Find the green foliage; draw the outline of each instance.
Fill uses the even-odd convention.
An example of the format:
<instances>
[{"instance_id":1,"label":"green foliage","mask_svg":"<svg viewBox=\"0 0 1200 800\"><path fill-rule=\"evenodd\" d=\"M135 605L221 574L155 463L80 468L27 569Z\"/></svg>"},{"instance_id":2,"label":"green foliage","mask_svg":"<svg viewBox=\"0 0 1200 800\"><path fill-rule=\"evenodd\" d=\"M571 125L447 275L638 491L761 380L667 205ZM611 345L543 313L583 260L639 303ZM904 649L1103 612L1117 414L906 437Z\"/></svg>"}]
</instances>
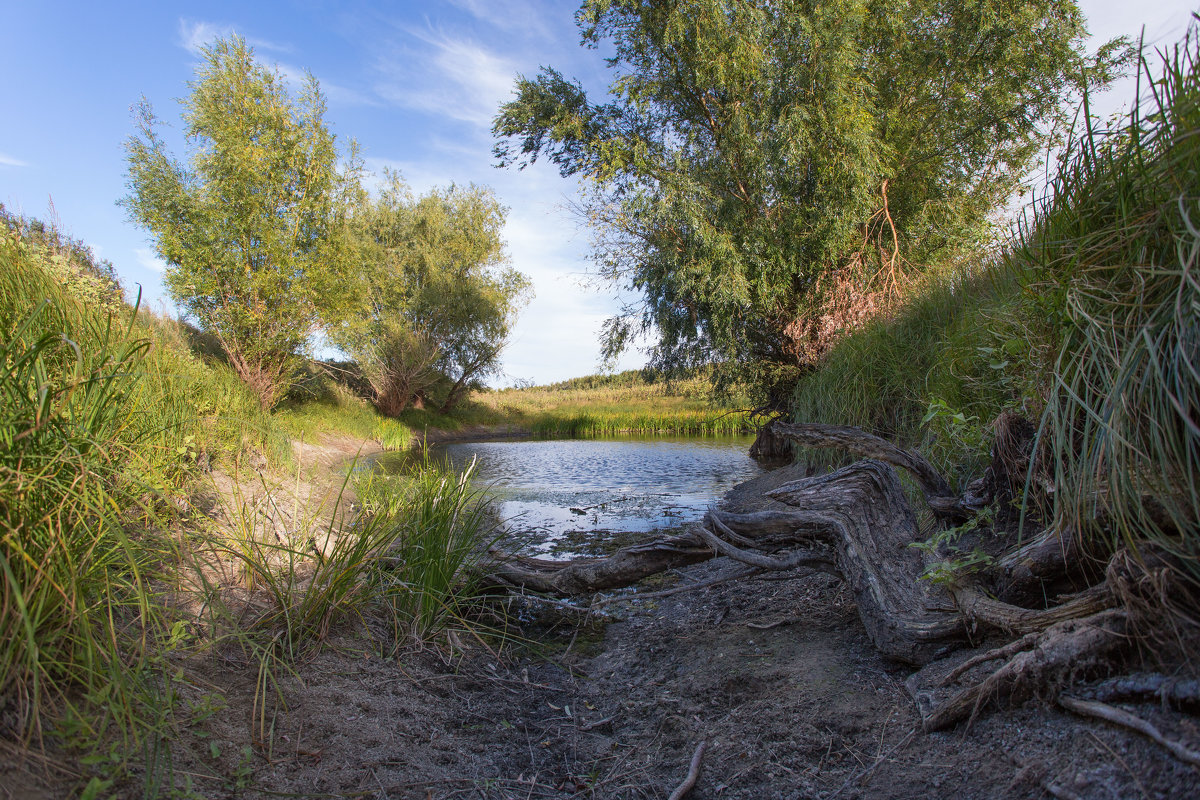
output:
<instances>
[{"instance_id":1,"label":"green foliage","mask_svg":"<svg viewBox=\"0 0 1200 800\"><path fill-rule=\"evenodd\" d=\"M123 202L133 219L152 233L158 252L168 264L165 282L174 299L221 343L233 368L268 409L280 398L299 363L298 354L321 321L341 316L355 301L354 284L344 276L354 257L344 218L358 189L356 166L340 172L334 138L324 123L324 101L311 75L298 101L291 100L281 76L255 63L251 47L235 36L206 49L189 97L183 101L185 131L194 148L187 166L171 158L156 128L158 123L147 101L139 105L139 134L127 140L130 194Z\"/></svg>"},{"instance_id":2,"label":"green foliage","mask_svg":"<svg viewBox=\"0 0 1200 800\"><path fill-rule=\"evenodd\" d=\"M507 266L501 234L507 212L489 188L477 187L438 189L415 199L397 174L389 171L386 184L377 201L364 205L355 221L366 266L369 299L365 308L333 333L334 340L356 358L374 391L377 406L388 416L397 416L415 400L437 396L442 414L453 408L478 381L499 371L500 355L519 310L530 297L530 283L525 276Z\"/></svg>"},{"instance_id":3,"label":"green foliage","mask_svg":"<svg viewBox=\"0 0 1200 800\"><path fill-rule=\"evenodd\" d=\"M134 479L126 465L144 460L132 446L138 440L133 385L149 342L131 337L112 320L75 309L56 308L46 301L24 316L4 316L13 321L0 342L0 699L19 736L40 732L45 712L86 706L89 737L99 736L108 721L131 733L138 716L139 666L137 639L146 635L152 565L159 555L154 537L130 537L125 525L147 513L139 497L145 487ZM7 272L0 293L6 311L13 307ZM69 314L74 325L66 331L54 324Z\"/></svg>"},{"instance_id":4,"label":"green foliage","mask_svg":"<svg viewBox=\"0 0 1200 800\"><path fill-rule=\"evenodd\" d=\"M906 263L922 266L979 243L991 211L1012 192L1062 112L1064 99L1083 85L1101 85L1110 78L1120 43L1105 45L1094 59L1084 56L1084 23L1073 0L1025 2L942 0L861 0L667 4L587 0L577 14L585 45L612 49L610 102L598 103L552 68L517 82L517 98L503 106L494 126L499 163L524 165L544 156L588 185L583 210L599 238L593 254L602 275L641 295L642 302L608 323L605 345L612 356L639 334L657 335L653 363L666 369L713 362L719 384L741 377L777 403L785 399L797 377L857 314L854 306L868 290L891 291ZM852 308L829 310L838 286Z\"/></svg>"},{"instance_id":5,"label":"green foliage","mask_svg":"<svg viewBox=\"0 0 1200 800\"><path fill-rule=\"evenodd\" d=\"M1200 114L1200 35L1194 26L1183 43L1163 53L1164 63L1156 75L1144 61L1141 70L1142 101L1121 124L1108 131L1085 113L1081 134L1065 149L1057 174L1009 257L1013 269L1024 275L1040 309L1050 321L1058 346L1042 427L1054 468L1054 506L1059 522L1079 531L1091 531L1097 518L1120 539L1135 543L1148 539L1181 557L1200 581L1200 474L1200 346L1196 337L1200 327Z\"/></svg>"}]
</instances>

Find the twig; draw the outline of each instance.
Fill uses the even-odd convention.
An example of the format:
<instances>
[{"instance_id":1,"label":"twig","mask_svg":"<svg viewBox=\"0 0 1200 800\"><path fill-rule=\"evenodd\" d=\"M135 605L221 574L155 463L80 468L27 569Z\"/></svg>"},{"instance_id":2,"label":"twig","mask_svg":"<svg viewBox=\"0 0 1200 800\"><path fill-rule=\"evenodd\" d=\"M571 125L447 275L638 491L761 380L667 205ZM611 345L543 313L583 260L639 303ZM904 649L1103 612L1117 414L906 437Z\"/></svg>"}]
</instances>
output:
<instances>
[{"instance_id":1,"label":"twig","mask_svg":"<svg viewBox=\"0 0 1200 800\"><path fill-rule=\"evenodd\" d=\"M610 716L595 721L582 724L578 726L578 731L585 732L590 731L612 722L615 718L615 716Z\"/></svg>"},{"instance_id":2,"label":"twig","mask_svg":"<svg viewBox=\"0 0 1200 800\"><path fill-rule=\"evenodd\" d=\"M636 593L624 595L619 595L599 600L590 604L589 609L593 609L624 600L652 599L663 597L697 589L701 589L755 575L763 571L757 567L730 575L699 582L691 583L665 590L647 593Z\"/></svg>"},{"instance_id":3,"label":"twig","mask_svg":"<svg viewBox=\"0 0 1200 800\"><path fill-rule=\"evenodd\" d=\"M1058 703L1068 709L1080 714L1104 720L1139 732L1161 745L1178 759L1194 766L1200 767L1200 753L1189 749L1180 742L1167 739L1153 724L1130 713L1098 701L1088 701L1060 694Z\"/></svg>"},{"instance_id":4,"label":"twig","mask_svg":"<svg viewBox=\"0 0 1200 800\"><path fill-rule=\"evenodd\" d=\"M759 630L767 630L784 625L794 623L802 620L802 618L797 616L784 618L770 623L762 623L750 622L746 623L747 627Z\"/></svg>"},{"instance_id":5,"label":"twig","mask_svg":"<svg viewBox=\"0 0 1200 800\"><path fill-rule=\"evenodd\" d=\"M692 757L687 775L683 782L670 794L668 800L681 800L690 792L697 782L699 775L703 756L707 747L707 741L703 739L697 747Z\"/></svg>"}]
</instances>

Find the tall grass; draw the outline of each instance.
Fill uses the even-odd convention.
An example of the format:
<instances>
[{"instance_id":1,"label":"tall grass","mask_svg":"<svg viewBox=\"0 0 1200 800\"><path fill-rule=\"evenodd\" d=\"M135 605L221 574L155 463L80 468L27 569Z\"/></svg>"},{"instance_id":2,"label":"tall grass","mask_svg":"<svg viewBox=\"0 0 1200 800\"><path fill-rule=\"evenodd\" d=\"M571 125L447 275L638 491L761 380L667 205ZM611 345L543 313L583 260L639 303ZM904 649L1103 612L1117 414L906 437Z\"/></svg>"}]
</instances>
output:
<instances>
[{"instance_id":1,"label":"tall grass","mask_svg":"<svg viewBox=\"0 0 1200 800\"><path fill-rule=\"evenodd\" d=\"M18 737L40 734L45 711L52 708L87 722L85 735L98 736L111 721L130 734L139 714L139 670L149 641L155 637L150 581L161 558L161 542L151 533L128 534L130 528L143 528L149 515L141 499L147 487L139 478L156 467L133 447L144 432L137 426L135 385L150 343L135 337L110 315L93 313L63 294L44 273L23 268L15 237L0 236L0 316L9 321L0 343L0 705ZM49 297L30 309L25 301L29 292Z\"/></svg>"},{"instance_id":2,"label":"tall grass","mask_svg":"<svg viewBox=\"0 0 1200 800\"><path fill-rule=\"evenodd\" d=\"M269 648L277 657L290 660L321 646L336 623L355 622L365 629L387 632L381 644L393 654L406 643L426 640L464 618L467 600L473 596L472 568L492 541L494 526L481 495L470 486L471 468L459 474L425 456L405 475L384 475L367 469L350 474L361 511L354 517L348 513L347 482L333 497L330 508L319 504L289 513L274 506L276 490L231 492L223 516L229 522L211 534L197 552L196 573L205 605L224 631L239 630L256 638L258 649ZM243 586L231 595L233 585L220 563L236 563ZM234 607L241 605L259 609L250 615Z\"/></svg>"},{"instance_id":3,"label":"tall grass","mask_svg":"<svg viewBox=\"0 0 1200 800\"><path fill-rule=\"evenodd\" d=\"M375 472L364 473L355 485L365 515L364 530L381 531L390 542L386 560L381 562L376 579L393 628L393 638L397 645L405 641L423 640L452 624L461 623L475 594L475 567L498 535L495 522L482 493L471 486L474 462L460 474L431 459L425 450L420 461L407 475L390 476Z\"/></svg>"},{"instance_id":4,"label":"tall grass","mask_svg":"<svg viewBox=\"0 0 1200 800\"><path fill-rule=\"evenodd\" d=\"M1013 267L1027 277L1061 340L1042 426L1055 467L1055 514L1078 530L1091 530L1099 517L1118 539L1136 543L1148 539L1181 557L1200 581L1200 230L1200 38L1194 25L1184 41L1162 55L1162 67L1155 72L1144 58L1139 67L1140 101L1120 127L1106 131L1085 112L1081 135L1070 143L1045 199L1025 226L1010 259Z\"/></svg>"}]
</instances>

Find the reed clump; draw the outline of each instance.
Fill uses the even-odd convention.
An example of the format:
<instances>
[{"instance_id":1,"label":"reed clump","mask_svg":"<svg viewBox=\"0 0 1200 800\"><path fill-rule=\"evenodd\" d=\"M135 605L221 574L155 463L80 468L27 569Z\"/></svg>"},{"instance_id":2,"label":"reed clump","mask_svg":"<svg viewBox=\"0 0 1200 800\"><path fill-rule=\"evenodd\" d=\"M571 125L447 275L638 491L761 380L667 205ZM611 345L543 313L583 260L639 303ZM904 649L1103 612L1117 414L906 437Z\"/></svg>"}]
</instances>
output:
<instances>
[{"instance_id":1,"label":"reed clump","mask_svg":"<svg viewBox=\"0 0 1200 800\"><path fill-rule=\"evenodd\" d=\"M1161 67L1152 67L1144 56L1139 65L1140 100L1121 123L1107 128L1085 113L1081 132L1067 146L1048 192L1022 228L1006 263L1025 279L1031 299L1051 324L1057 343L1041 426L1055 487L1051 504L1057 523L1091 535L1111 537L1110 545L1152 543L1173 555L1200 584L1200 72L1200 34L1194 25L1184 41L1161 53Z\"/></svg>"}]
</instances>

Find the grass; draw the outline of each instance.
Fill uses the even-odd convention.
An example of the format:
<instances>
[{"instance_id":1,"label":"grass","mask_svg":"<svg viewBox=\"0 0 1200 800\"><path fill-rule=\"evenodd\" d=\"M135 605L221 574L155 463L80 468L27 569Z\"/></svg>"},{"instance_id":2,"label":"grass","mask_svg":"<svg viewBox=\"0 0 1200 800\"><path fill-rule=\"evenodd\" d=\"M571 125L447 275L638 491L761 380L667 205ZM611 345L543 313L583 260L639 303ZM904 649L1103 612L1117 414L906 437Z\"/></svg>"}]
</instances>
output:
<instances>
[{"instance_id":1,"label":"grass","mask_svg":"<svg viewBox=\"0 0 1200 800\"><path fill-rule=\"evenodd\" d=\"M468 479L429 465L403 486L363 485L372 507L355 518L342 514L344 485L305 501L290 501L274 482L282 468L294 466L288 434L332 429L395 447L408 446L410 431L338 389L273 415L261 412L255 399L222 363L194 355L181 326L128 305L86 248L0 211L0 465L0 706L5 734L26 747L71 747L97 766L84 792L102 793L140 751L148 796L169 776L174 684L188 679L169 658L174 651L210 648L232 639L260 662L261 712L282 668L324 642L334 625L362 621L390 649L464 620L468 567L488 533ZM214 527L199 510L180 512L193 492L206 486L225 498L227 525ZM274 476L243 492L248 473L237 469L249 459ZM234 614L226 600L237 593L260 613ZM235 579L225 582L213 554L237 564ZM200 638L189 633L199 613L211 623Z\"/></svg>"},{"instance_id":2,"label":"grass","mask_svg":"<svg viewBox=\"0 0 1200 800\"><path fill-rule=\"evenodd\" d=\"M1140 101L1121 125L1106 130L1085 113L1081 134L1070 143L1044 199L1023 228L1008 263L1025 278L1060 340L1042 426L1054 472L1054 513L1061 524L1102 536L1094 521L1101 517L1116 543L1153 543L1178 557L1200 583L1200 333L1200 36L1194 26L1184 41L1162 55L1162 67L1154 71L1144 59L1139 68Z\"/></svg>"},{"instance_id":3,"label":"grass","mask_svg":"<svg viewBox=\"0 0 1200 800\"><path fill-rule=\"evenodd\" d=\"M497 415L529 429L536 435L551 437L574 437L634 433L667 433L685 435L711 435L749 432L752 428L746 412L714 402L708 382L700 378L678 381L648 380L636 373L627 373L616 376L591 376L549 386L474 393L472 401Z\"/></svg>"},{"instance_id":4,"label":"grass","mask_svg":"<svg viewBox=\"0 0 1200 800\"><path fill-rule=\"evenodd\" d=\"M404 422L382 416L365 400L356 396L347 388L333 381L322 381L315 384L315 390L292 399L273 413L274 421L294 439L307 440L322 432L338 432L358 439L374 441L386 450L406 450L413 442L412 430Z\"/></svg>"},{"instance_id":5,"label":"grass","mask_svg":"<svg viewBox=\"0 0 1200 800\"><path fill-rule=\"evenodd\" d=\"M43 711L53 706L85 724L97 736L112 722L125 734L134 734L146 645L154 637L151 580L163 547L154 534L130 535L129 528L143 529L153 518L142 498L147 488L144 476L161 473L161 465L147 459L135 446L150 432L138 411L142 397L135 388L150 342L132 336L111 318L68 300L46 276L19 269L22 256L13 237L0 237L0 317L14 322L0 343L0 611L0 704L12 715L14 731L20 737L42 736ZM50 297L30 308L25 296L33 291Z\"/></svg>"}]
</instances>

